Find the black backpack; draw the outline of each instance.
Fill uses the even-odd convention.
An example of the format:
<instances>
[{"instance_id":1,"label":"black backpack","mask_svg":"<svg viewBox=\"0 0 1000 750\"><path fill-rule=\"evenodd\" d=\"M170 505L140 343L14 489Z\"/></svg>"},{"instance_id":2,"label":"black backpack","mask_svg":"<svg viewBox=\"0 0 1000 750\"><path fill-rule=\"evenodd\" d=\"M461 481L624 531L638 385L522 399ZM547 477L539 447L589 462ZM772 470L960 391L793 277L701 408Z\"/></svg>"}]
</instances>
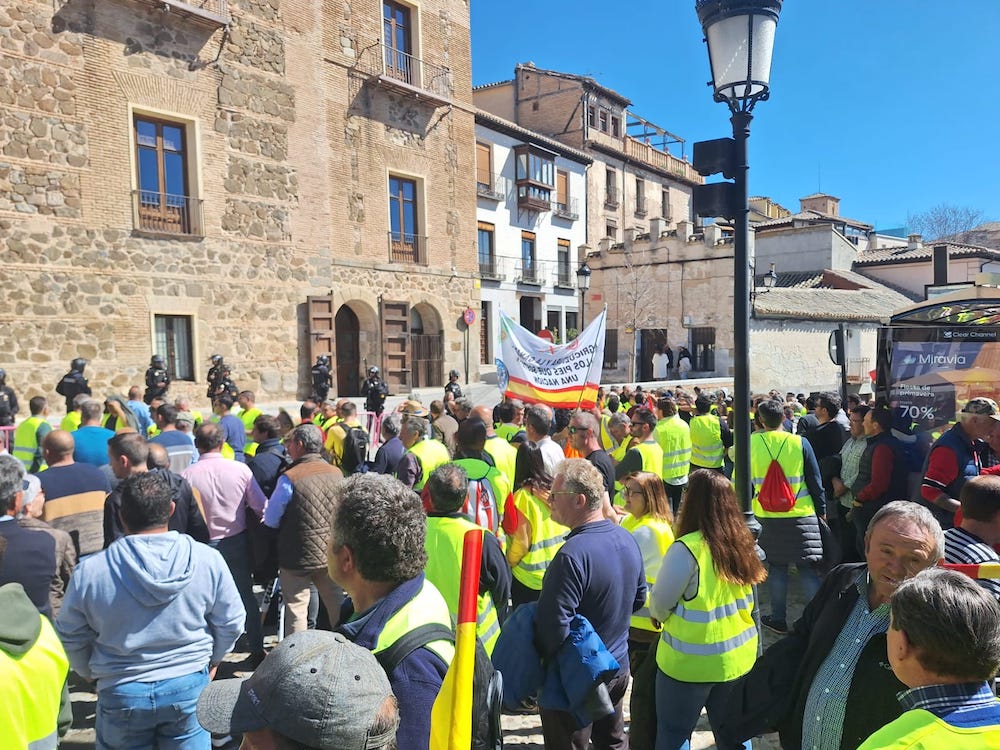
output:
<instances>
[{"instance_id":1,"label":"black backpack","mask_svg":"<svg viewBox=\"0 0 1000 750\"><path fill-rule=\"evenodd\" d=\"M341 424L345 432L345 437L340 466L345 476L357 473L367 473L367 460L370 443L369 434L362 428Z\"/></svg>"},{"instance_id":2,"label":"black backpack","mask_svg":"<svg viewBox=\"0 0 1000 750\"><path fill-rule=\"evenodd\" d=\"M503 682L501 673L495 669L480 640L477 637L473 690L473 735L471 750L504 750L500 719L503 694ZM398 664L415 650L435 641L444 640L454 643L455 637L452 629L440 624L433 623L420 626L405 634L388 648L374 655L389 676Z\"/></svg>"}]
</instances>

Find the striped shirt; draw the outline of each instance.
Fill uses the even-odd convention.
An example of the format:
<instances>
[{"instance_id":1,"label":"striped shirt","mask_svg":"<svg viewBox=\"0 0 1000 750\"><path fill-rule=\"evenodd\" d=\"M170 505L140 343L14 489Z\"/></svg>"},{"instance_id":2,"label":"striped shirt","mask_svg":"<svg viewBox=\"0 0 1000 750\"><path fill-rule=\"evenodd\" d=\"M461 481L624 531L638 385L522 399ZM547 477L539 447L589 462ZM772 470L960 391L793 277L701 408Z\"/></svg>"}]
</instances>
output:
<instances>
[{"instance_id":1,"label":"striped shirt","mask_svg":"<svg viewBox=\"0 0 1000 750\"><path fill-rule=\"evenodd\" d=\"M973 564L1000 562L1000 557L995 550L981 539L968 531L960 527L956 527L945 531L944 535L945 543L945 559L946 563ZM978 579L977 583L1000 600L1000 581L993 579Z\"/></svg>"},{"instance_id":2,"label":"striped shirt","mask_svg":"<svg viewBox=\"0 0 1000 750\"><path fill-rule=\"evenodd\" d=\"M802 749L807 750L839 750L846 713L847 702L855 668L863 650L875 635L888 631L890 608L887 601L870 612L868 604L868 570L863 568L855 582L860 595L827 657L815 675L807 697L803 718Z\"/></svg>"}]
</instances>

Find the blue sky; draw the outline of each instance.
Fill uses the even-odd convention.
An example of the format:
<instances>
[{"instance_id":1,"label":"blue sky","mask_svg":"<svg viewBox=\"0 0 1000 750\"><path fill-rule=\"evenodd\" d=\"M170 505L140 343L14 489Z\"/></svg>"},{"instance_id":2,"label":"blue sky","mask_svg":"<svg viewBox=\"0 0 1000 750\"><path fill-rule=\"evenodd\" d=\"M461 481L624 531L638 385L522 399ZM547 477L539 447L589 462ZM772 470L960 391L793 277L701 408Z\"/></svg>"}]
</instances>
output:
<instances>
[{"instance_id":1,"label":"blue sky","mask_svg":"<svg viewBox=\"0 0 1000 750\"><path fill-rule=\"evenodd\" d=\"M798 198L820 190L841 197L841 214L887 228L905 225L907 216L943 202L983 211L987 220L1000 220L1000 68L996 39L1000 31L1000 0L785 0L777 30L771 78L771 99L756 106L750 141L750 194L770 196L791 210L798 210ZM477 85L511 78L515 63L531 60L539 67L589 75L633 100L633 112L686 139L688 159L692 142L731 135L727 107L712 102L707 55L692 0L598 2L591 0L472 0L473 83Z\"/></svg>"}]
</instances>

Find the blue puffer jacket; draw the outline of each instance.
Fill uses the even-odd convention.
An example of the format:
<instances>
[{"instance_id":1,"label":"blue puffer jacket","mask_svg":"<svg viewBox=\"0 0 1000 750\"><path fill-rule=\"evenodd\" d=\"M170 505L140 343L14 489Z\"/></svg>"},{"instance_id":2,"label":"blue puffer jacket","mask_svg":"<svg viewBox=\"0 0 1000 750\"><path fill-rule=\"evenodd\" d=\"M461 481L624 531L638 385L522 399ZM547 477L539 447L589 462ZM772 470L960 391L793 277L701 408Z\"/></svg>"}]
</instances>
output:
<instances>
[{"instance_id":1,"label":"blue puffer jacket","mask_svg":"<svg viewBox=\"0 0 1000 750\"><path fill-rule=\"evenodd\" d=\"M506 620L492 655L494 666L504 675L504 706L513 709L537 695L541 708L572 713L580 728L614 712L605 692L603 701L598 690L618 673L620 666L586 618L577 614L571 622L570 633L553 660L544 663L533 641L536 602L519 606Z\"/></svg>"}]
</instances>

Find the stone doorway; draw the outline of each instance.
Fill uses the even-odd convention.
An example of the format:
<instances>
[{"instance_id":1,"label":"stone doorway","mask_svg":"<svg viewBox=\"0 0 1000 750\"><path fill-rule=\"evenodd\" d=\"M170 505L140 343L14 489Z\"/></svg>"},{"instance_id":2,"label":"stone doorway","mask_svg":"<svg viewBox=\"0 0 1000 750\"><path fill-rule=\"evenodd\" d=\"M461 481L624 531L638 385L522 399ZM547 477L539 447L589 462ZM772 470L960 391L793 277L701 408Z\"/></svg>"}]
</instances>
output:
<instances>
[{"instance_id":1,"label":"stone doorway","mask_svg":"<svg viewBox=\"0 0 1000 750\"><path fill-rule=\"evenodd\" d=\"M359 345L360 331L359 317L345 304L337 312L335 317L337 394L342 397L357 395L360 390L360 349Z\"/></svg>"}]
</instances>

